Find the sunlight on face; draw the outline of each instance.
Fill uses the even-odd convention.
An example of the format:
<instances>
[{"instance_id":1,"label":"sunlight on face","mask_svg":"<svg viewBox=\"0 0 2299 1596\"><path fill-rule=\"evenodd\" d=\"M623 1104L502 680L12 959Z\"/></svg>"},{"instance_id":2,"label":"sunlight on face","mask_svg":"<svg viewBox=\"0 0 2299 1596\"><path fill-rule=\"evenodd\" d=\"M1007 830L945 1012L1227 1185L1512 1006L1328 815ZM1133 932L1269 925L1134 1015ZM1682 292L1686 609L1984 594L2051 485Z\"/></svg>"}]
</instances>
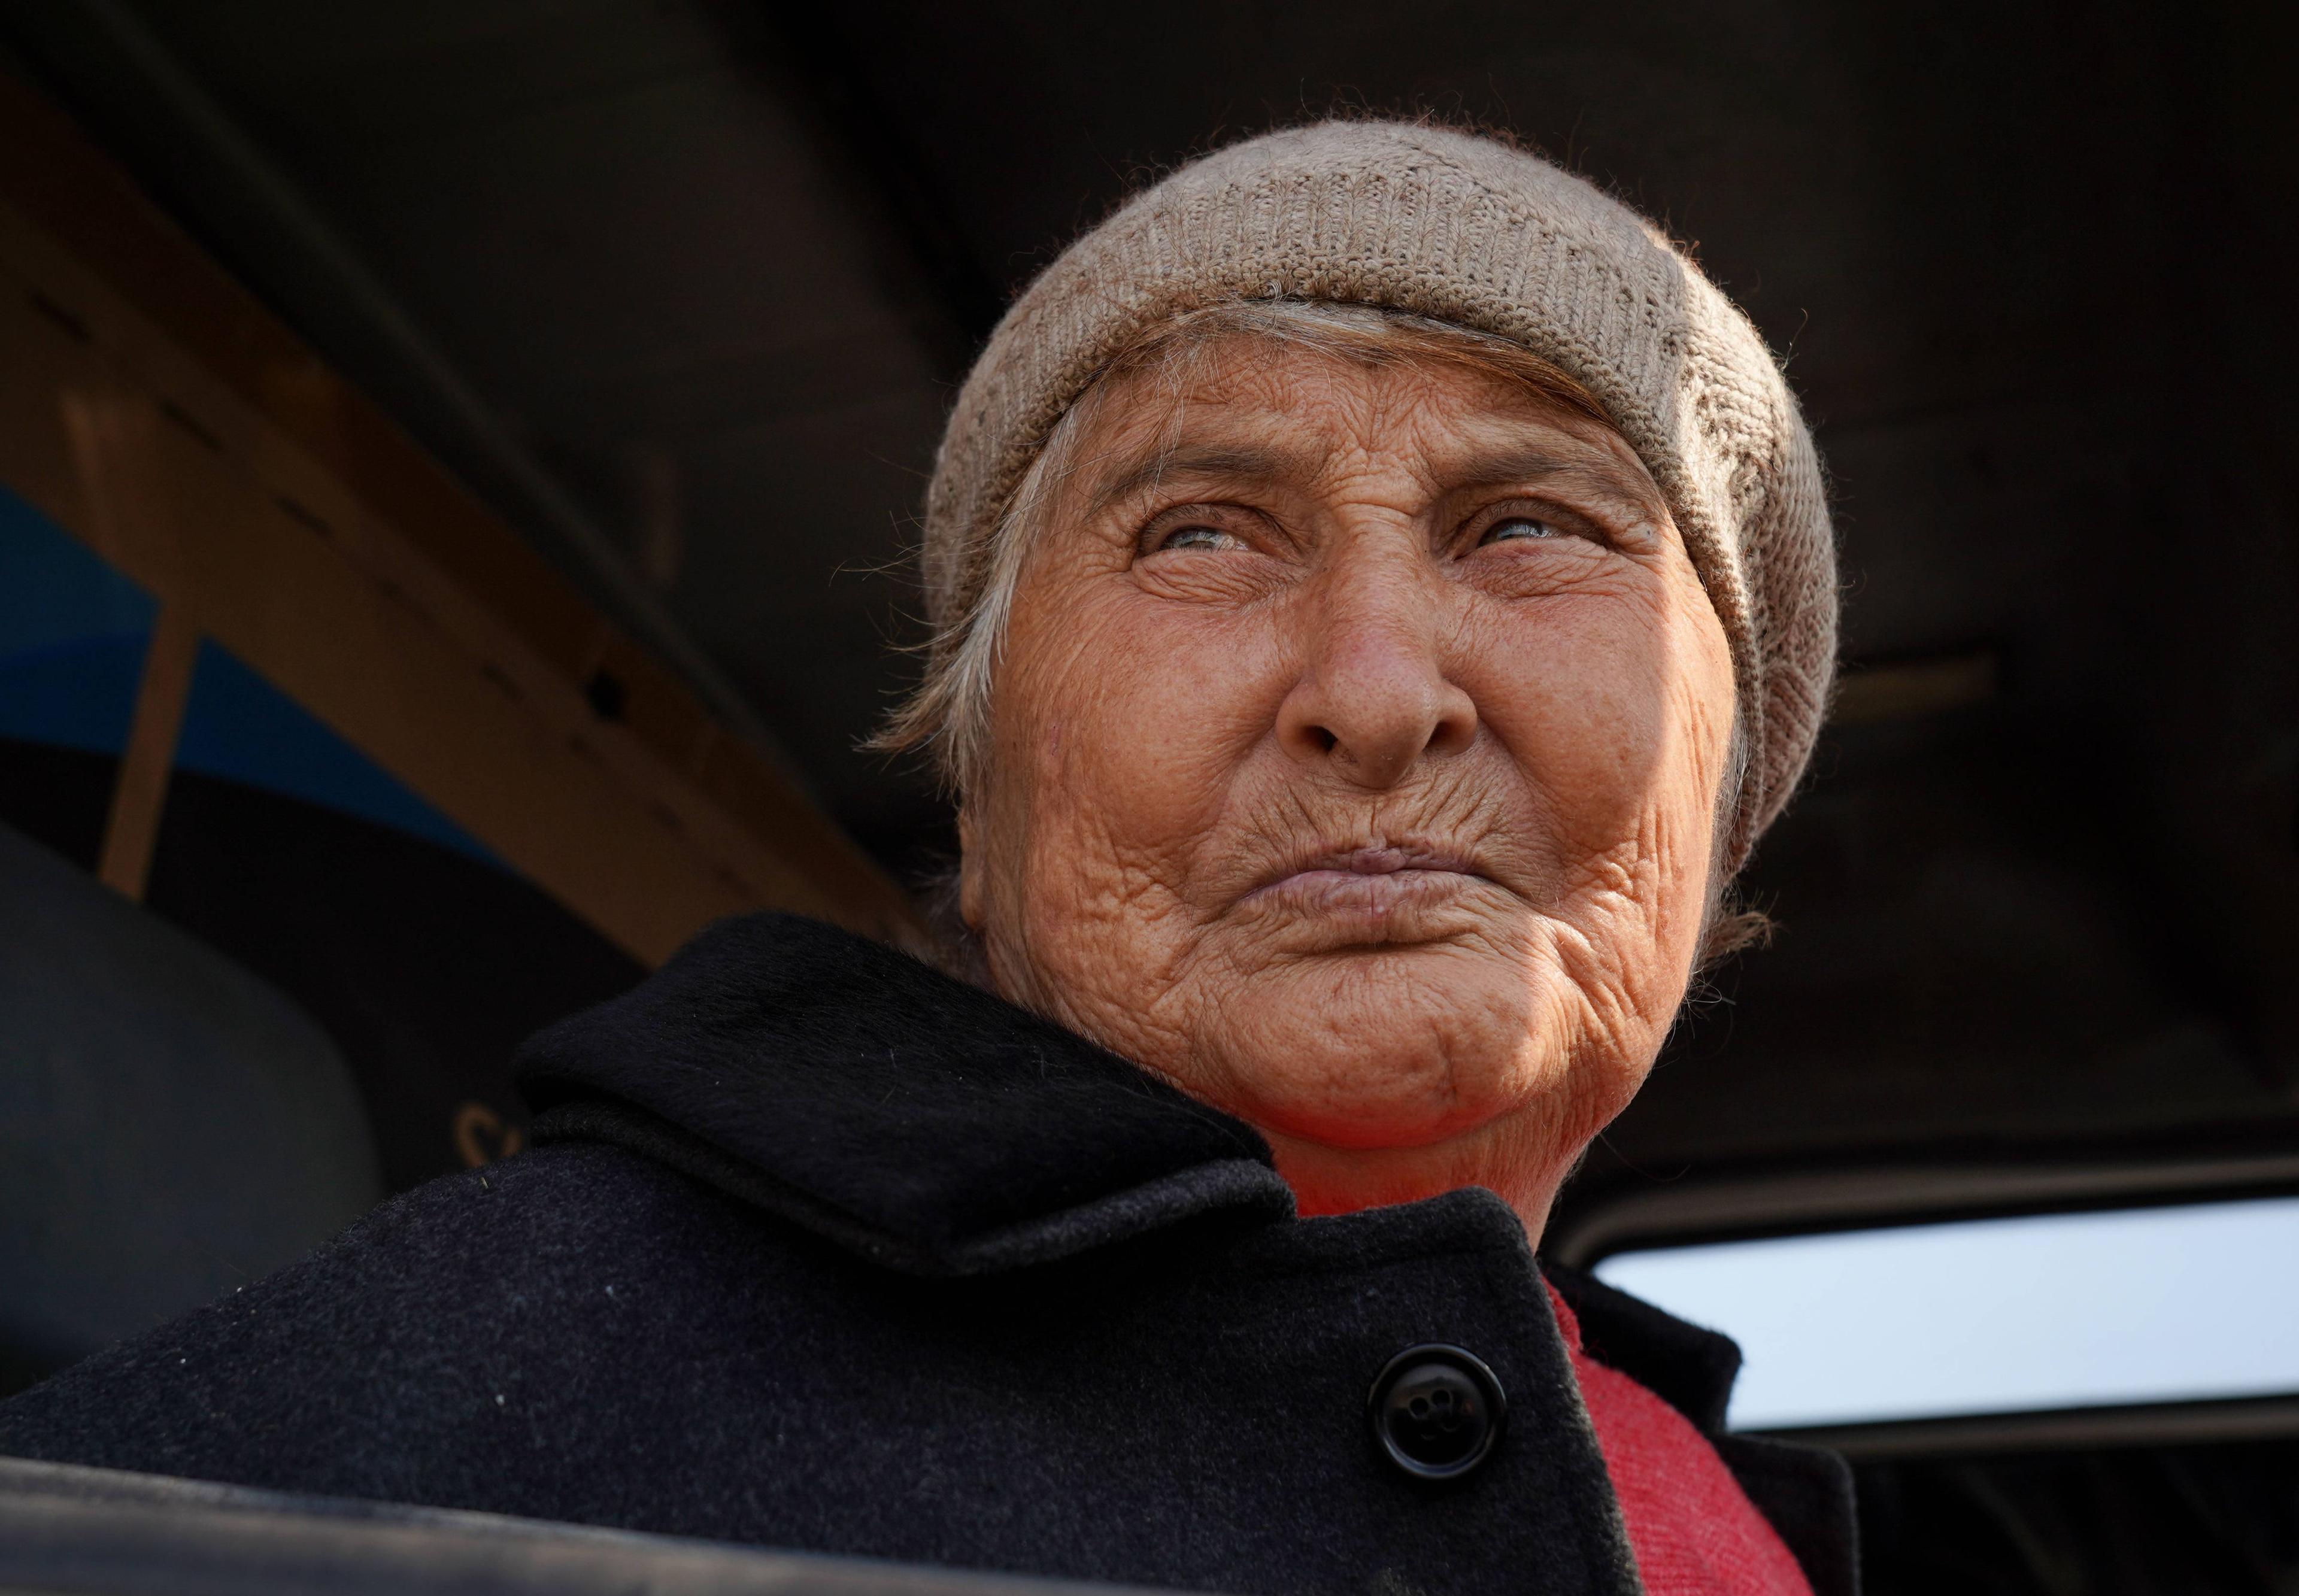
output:
<instances>
[{"instance_id":1,"label":"sunlight on face","mask_svg":"<svg viewBox=\"0 0 2299 1596\"><path fill-rule=\"evenodd\" d=\"M1698 937L1734 697L1727 643L1657 488L1611 429L1465 369L1357 362L1241 334L1216 346L1182 394L1135 378L1100 396L1017 587L993 703L989 775L966 807L963 901L1000 989L1262 1128L1308 1211L1343 1209L1478 1183L1494 1187L1536 1222L1571 1160L1639 1085L1683 993Z\"/></svg>"}]
</instances>

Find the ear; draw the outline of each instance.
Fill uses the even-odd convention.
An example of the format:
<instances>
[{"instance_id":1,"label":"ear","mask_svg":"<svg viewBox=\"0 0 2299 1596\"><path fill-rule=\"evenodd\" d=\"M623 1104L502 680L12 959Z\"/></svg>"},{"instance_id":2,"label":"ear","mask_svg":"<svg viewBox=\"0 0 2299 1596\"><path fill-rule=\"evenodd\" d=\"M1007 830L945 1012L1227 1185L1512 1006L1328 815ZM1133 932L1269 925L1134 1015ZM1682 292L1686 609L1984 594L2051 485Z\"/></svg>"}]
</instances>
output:
<instances>
[{"instance_id":1,"label":"ear","mask_svg":"<svg viewBox=\"0 0 2299 1596\"><path fill-rule=\"evenodd\" d=\"M957 819L960 849L959 907L961 919L969 929L980 933L984 918L984 866L977 840L977 826L971 803L961 807Z\"/></svg>"}]
</instances>

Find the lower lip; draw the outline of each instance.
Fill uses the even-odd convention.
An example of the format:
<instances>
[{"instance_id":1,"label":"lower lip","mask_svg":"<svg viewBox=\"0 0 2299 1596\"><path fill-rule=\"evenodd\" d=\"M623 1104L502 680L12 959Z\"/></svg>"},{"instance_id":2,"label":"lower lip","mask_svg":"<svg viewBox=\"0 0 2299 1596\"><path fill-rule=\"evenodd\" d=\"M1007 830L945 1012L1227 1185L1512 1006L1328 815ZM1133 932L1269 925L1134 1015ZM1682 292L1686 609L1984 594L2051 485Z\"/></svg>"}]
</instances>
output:
<instances>
[{"instance_id":1,"label":"lower lip","mask_svg":"<svg viewBox=\"0 0 2299 1596\"><path fill-rule=\"evenodd\" d=\"M1465 872L1435 869L1407 869L1382 873L1363 873L1333 869L1315 869L1295 873L1257 891L1253 896L1275 907L1299 914L1381 922L1400 912L1440 905L1484 883L1483 878Z\"/></svg>"}]
</instances>

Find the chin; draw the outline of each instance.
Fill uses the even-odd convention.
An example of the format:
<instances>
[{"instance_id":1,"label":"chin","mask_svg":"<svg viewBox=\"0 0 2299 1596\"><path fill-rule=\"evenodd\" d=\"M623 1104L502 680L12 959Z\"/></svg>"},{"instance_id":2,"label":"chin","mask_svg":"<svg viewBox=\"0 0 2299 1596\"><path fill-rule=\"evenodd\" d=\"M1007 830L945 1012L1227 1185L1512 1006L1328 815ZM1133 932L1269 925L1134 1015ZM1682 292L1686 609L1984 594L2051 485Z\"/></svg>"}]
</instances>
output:
<instances>
[{"instance_id":1,"label":"chin","mask_svg":"<svg viewBox=\"0 0 2299 1596\"><path fill-rule=\"evenodd\" d=\"M1266 975L1219 1009L1218 1035L1201 1037L1195 1053L1213 1065L1217 1103L1274 1136L1349 1151L1429 1147L1466 1136L1563 1088L1569 1046L1556 1016L1551 984L1528 980L1521 967L1497 979L1484 956L1431 957L1433 949L1370 951L1311 961L1281 975Z\"/></svg>"}]
</instances>

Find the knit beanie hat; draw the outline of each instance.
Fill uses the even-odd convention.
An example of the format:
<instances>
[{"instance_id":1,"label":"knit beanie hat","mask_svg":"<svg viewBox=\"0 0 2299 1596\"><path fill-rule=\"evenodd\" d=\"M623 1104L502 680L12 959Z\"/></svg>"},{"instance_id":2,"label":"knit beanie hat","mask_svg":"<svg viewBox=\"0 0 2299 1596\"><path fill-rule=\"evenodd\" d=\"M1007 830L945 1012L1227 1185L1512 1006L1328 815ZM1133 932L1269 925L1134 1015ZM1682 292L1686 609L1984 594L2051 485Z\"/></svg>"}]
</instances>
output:
<instances>
[{"instance_id":1,"label":"knit beanie hat","mask_svg":"<svg viewBox=\"0 0 2299 1596\"><path fill-rule=\"evenodd\" d=\"M1234 145L1175 170L1075 242L1020 296L997 327L961 389L943 437L927 497L922 556L928 616L936 631L928 678L947 667L978 614L997 536L1016 493L1061 416L1127 346L1175 316L1224 303L1263 299L1330 302L1404 312L1515 342L1580 382L1639 454L1667 501L1731 647L1747 766L1723 866L1733 872L1788 800L1808 760L1830 695L1838 598L1823 478L1813 443L1774 361L1751 324L1655 226L1587 182L1536 156L1487 138L1411 122L1343 121L1278 131Z\"/></svg>"}]
</instances>

